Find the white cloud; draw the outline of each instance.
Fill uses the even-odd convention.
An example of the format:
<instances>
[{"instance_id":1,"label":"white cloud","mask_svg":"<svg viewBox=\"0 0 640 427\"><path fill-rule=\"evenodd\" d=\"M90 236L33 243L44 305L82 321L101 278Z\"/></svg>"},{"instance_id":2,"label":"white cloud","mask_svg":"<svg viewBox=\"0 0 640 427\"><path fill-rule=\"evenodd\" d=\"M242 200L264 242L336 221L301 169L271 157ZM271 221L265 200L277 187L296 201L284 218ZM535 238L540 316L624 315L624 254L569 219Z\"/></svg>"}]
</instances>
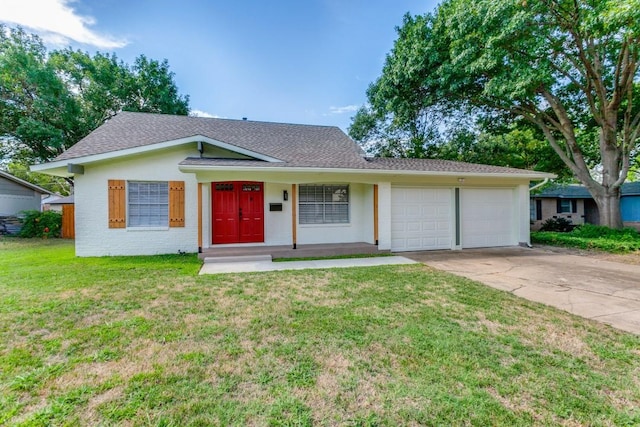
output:
<instances>
[{"instance_id":1,"label":"white cloud","mask_svg":"<svg viewBox=\"0 0 640 427\"><path fill-rule=\"evenodd\" d=\"M212 118L222 118L222 117L197 109L192 109L189 114L189 115L193 117Z\"/></svg>"},{"instance_id":2,"label":"white cloud","mask_svg":"<svg viewBox=\"0 0 640 427\"><path fill-rule=\"evenodd\" d=\"M95 18L88 16L79 16L70 4L75 0L3 0L0 9L0 22L22 26L39 34L45 42L58 45L68 44L70 40L104 49L110 49L121 48L128 43L124 40L119 40L96 32L89 27L95 24Z\"/></svg>"},{"instance_id":3,"label":"white cloud","mask_svg":"<svg viewBox=\"0 0 640 427\"><path fill-rule=\"evenodd\" d=\"M346 105L348 106L337 107L331 106L329 109L331 114L342 114L354 112L358 110L359 106L355 105Z\"/></svg>"}]
</instances>

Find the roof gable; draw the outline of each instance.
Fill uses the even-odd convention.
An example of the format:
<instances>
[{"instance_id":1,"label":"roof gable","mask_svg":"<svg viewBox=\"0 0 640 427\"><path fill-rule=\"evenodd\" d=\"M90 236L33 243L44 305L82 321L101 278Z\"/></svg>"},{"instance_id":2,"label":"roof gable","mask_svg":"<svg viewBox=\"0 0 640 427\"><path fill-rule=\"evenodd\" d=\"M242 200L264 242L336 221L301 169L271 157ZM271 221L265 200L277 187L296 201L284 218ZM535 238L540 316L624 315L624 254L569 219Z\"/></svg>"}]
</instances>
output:
<instances>
[{"instance_id":1,"label":"roof gable","mask_svg":"<svg viewBox=\"0 0 640 427\"><path fill-rule=\"evenodd\" d=\"M348 159L353 162L362 162L363 151L337 127L274 123L143 113L121 112L56 158L53 162L78 159L90 156L111 154L117 157L117 152L125 152L135 149L159 147L179 141L204 141L216 146L254 158L267 161L281 161L289 163L312 163L316 161L338 161Z\"/></svg>"},{"instance_id":2,"label":"roof gable","mask_svg":"<svg viewBox=\"0 0 640 427\"><path fill-rule=\"evenodd\" d=\"M53 194L52 192L34 184L30 183L27 181L21 179L1 170L0 171L0 177L1 177L22 186L37 192L41 194L49 194L49 195Z\"/></svg>"}]
</instances>

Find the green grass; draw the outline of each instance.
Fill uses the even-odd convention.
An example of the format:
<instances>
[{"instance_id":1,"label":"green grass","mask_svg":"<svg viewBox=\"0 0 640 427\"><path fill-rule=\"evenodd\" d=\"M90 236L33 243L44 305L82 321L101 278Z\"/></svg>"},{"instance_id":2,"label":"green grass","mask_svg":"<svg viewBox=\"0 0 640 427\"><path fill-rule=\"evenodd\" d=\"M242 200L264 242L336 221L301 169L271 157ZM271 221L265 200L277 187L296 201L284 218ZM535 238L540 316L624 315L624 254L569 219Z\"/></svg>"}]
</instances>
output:
<instances>
[{"instance_id":1,"label":"green grass","mask_svg":"<svg viewBox=\"0 0 640 427\"><path fill-rule=\"evenodd\" d=\"M532 243L544 244L590 250L593 249L613 253L627 253L640 251L640 235L634 228L627 228L620 230L611 229L607 227L585 224L568 233L556 232L532 232L531 237Z\"/></svg>"},{"instance_id":2,"label":"green grass","mask_svg":"<svg viewBox=\"0 0 640 427\"><path fill-rule=\"evenodd\" d=\"M200 263L194 255L76 259L69 241L0 240L0 425L138 425L142 426L225 425L305 426L316 425L380 426L411 425L640 425L640 338L421 265L197 276Z\"/></svg>"}]
</instances>

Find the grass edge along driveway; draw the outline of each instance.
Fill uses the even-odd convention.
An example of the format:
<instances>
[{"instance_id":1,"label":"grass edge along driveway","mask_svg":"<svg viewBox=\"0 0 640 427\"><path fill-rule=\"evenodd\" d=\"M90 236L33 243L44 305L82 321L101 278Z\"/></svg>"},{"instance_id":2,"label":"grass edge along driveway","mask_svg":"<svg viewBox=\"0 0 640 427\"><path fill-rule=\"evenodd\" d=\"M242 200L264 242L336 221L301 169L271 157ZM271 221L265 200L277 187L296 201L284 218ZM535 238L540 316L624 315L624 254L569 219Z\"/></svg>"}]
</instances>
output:
<instances>
[{"instance_id":1,"label":"grass edge along driveway","mask_svg":"<svg viewBox=\"0 0 640 427\"><path fill-rule=\"evenodd\" d=\"M301 425L640 425L640 338L421 265L205 276L196 276L200 264L194 255L76 259L70 242L2 239L0 247L0 425Z\"/></svg>"}]
</instances>

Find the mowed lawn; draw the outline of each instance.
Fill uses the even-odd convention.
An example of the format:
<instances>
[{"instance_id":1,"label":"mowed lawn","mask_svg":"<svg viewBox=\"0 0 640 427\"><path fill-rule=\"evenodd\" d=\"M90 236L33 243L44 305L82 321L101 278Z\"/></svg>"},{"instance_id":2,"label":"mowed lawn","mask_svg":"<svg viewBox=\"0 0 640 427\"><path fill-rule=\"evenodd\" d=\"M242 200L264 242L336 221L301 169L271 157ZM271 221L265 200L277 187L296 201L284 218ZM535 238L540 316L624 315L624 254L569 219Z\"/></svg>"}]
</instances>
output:
<instances>
[{"instance_id":1,"label":"mowed lawn","mask_svg":"<svg viewBox=\"0 0 640 427\"><path fill-rule=\"evenodd\" d=\"M75 259L71 241L0 239L0 425L132 425L151 426L266 425L270 426L523 425L640 425L640 338L421 265L198 276L199 262L194 255Z\"/></svg>"}]
</instances>

